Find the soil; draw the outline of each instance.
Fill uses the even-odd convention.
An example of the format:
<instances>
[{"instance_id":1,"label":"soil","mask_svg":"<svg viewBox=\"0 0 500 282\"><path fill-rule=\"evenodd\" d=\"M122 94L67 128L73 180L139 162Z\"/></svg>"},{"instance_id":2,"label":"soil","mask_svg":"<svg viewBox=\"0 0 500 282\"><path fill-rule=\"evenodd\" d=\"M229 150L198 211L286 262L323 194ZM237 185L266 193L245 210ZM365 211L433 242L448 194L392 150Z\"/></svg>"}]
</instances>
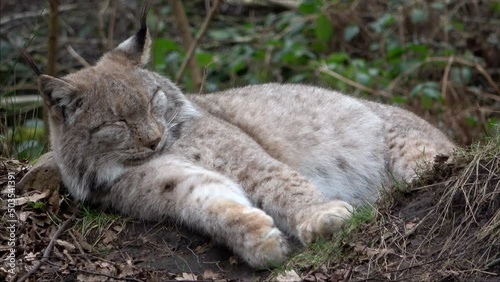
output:
<instances>
[{"instance_id":1,"label":"soil","mask_svg":"<svg viewBox=\"0 0 500 282\"><path fill-rule=\"evenodd\" d=\"M26 281L151 281L184 280L253 281L300 279L307 281L467 281L499 281L500 269L500 221L500 137L490 143L456 156L452 163L439 163L406 188L393 190L378 203L376 220L363 223L341 240L342 256L332 256L320 265L290 265L293 276L276 276L268 270L251 269L229 250L214 244L207 237L171 222L141 222L76 204L67 195L64 188L57 190L48 187L58 187L58 176L48 167L43 165L45 158L29 171L26 163L15 160L2 160L0 166L0 185L2 199L8 199L8 172L14 173L16 181L28 175L16 185L17 206L15 212L18 217L16 225L16 264L13 271L16 275L9 275L10 266L4 263L0 269L0 281L19 279L41 260L44 252L63 222L76 213L76 219L57 239L48 259ZM9 234L1 233L0 244L2 262L6 261L9 251ZM0 208L3 213L2 224L8 224L7 207L4 200Z\"/></svg>"}]
</instances>

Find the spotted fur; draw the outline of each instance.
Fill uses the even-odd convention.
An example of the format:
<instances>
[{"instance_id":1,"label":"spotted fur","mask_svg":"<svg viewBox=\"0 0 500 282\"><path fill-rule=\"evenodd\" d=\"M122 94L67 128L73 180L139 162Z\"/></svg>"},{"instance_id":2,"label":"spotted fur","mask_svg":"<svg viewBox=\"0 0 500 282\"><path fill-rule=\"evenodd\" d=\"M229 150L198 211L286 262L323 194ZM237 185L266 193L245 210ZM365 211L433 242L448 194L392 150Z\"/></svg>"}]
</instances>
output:
<instances>
[{"instance_id":1,"label":"spotted fur","mask_svg":"<svg viewBox=\"0 0 500 282\"><path fill-rule=\"evenodd\" d=\"M185 95L170 80L144 68L149 56L149 35L144 25L139 32L102 57L97 64L60 78L40 75L38 80L40 91L49 109L52 149L64 182L73 197L79 200L113 208L119 212L145 220L159 220L170 218L203 232L230 248L253 267L267 267L283 262L289 252L284 233L290 234L306 244L337 231L356 206L377 200L380 187L390 184L393 178L411 180L421 163L430 162L437 153L449 154L455 147L442 133L418 117L402 109L357 99L333 91L311 86L270 84L249 86L206 95Z\"/></svg>"}]
</instances>

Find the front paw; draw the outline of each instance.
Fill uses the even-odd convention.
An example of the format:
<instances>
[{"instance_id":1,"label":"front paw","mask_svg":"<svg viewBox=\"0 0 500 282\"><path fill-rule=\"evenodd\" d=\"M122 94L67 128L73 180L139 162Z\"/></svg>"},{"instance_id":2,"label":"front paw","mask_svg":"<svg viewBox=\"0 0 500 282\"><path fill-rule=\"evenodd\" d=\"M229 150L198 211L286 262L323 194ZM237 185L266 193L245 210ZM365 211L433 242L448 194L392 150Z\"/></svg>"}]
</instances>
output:
<instances>
[{"instance_id":1,"label":"front paw","mask_svg":"<svg viewBox=\"0 0 500 282\"><path fill-rule=\"evenodd\" d=\"M308 244L313 242L320 238L329 238L343 226L346 221L351 215L354 210L352 206L342 201L332 201L315 208L312 208L312 213L310 210L304 211L301 222L297 227L297 233L298 237L303 244Z\"/></svg>"},{"instance_id":2,"label":"front paw","mask_svg":"<svg viewBox=\"0 0 500 282\"><path fill-rule=\"evenodd\" d=\"M284 236L280 230L274 226L273 219L260 210L250 215L251 221L246 223L246 227L248 228L244 237L243 249L239 252L240 256L251 266L257 268L264 268L275 267L281 264L287 259L287 255L289 251L288 245Z\"/></svg>"},{"instance_id":3,"label":"front paw","mask_svg":"<svg viewBox=\"0 0 500 282\"><path fill-rule=\"evenodd\" d=\"M245 260L252 266L256 268L266 268L279 266L281 264L287 259L287 255L289 250L286 240L280 230L276 228L272 228L267 234L263 235L260 239L256 241L252 250L248 250L247 255L244 255Z\"/></svg>"}]
</instances>

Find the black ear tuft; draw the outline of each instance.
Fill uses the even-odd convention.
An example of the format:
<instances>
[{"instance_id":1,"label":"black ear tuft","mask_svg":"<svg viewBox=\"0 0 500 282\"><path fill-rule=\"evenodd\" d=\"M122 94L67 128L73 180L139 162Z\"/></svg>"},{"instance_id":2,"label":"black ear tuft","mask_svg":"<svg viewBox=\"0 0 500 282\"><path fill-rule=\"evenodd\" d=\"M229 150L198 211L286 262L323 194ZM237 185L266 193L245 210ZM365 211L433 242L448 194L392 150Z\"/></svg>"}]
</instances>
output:
<instances>
[{"instance_id":1,"label":"black ear tuft","mask_svg":"<svg viewBox=\"0 0 500 282\"><path fill-rule=\"evenodd\" d=\"M151 4L151 0L146 0L141 10L141 16L140 20L141 28L137 33L121 43L113 50L104 55L103 60L109 59L114 60L120 57L124 57L128 60L124 61L116 60L119 62L132 63L133 65L137 65L141 67L145 66L149 62L151 40L146 23L146 19L149 8Z\"/></svg>"},{"instance_id":2,"label":"black ear tuft","mask_svg":"<svg viewBox=\"0 0 500 282\"><path fill-rule=\"evenodd\" d=\"M20 53L20 57L22 57L25 62L30 68L37 76L40 76L42 73L34 61L34 60L30 55L25 52L27 51L23 49Z\"/></svg>"},{"instance_id":3,"label":"black ear tuft","mask_svg":"<svg viewBox=\"0 0 500 282\"><path fill-rule=\"evenodd\" d=\"M143 5L141 9L140 24L141 25L140 30L136 33L136 37L137 43L140 48L144 48L146 42L147 34L147 22L146 24L147 15L149 11L151 4L152 0L146 0Z\"/></svg>"}]
</instances>

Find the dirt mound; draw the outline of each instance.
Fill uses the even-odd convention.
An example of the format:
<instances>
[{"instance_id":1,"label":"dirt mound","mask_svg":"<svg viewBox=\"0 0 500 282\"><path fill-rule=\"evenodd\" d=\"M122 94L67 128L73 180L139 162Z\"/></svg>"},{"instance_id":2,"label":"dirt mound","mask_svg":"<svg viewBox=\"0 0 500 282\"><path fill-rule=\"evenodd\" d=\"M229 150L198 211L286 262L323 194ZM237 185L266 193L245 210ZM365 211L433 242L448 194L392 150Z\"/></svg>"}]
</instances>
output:
<instances>
[{"instance_id":1,"label":"dirt mound","mask_svg":"<svg viewBox=\"0 0 500 282\"><path fill-rule=\"evenodd\" d=\"M16 206L15 252L16 262L13 269L5 263L0 268L0 280L18 280L34 266L39 265L39 269L30 275L27 281L105 281L128 280L133 281L190 280L277 280L302 279L306 281L351 281L384 280L437 281L498 281L500 270L500 136L488 142L457 153L450 162L440 161L410 186L402 185L385 197L378 205L375 216L363 219L333 240L316 244L298 254L302 261L297 265L295 256L284 268L289 270L286 274L272 273L250 269L223 247L213 246L209 239L170 223L139 223L87 207L79 207L61 190L49 189L22 191L15 188ZM23 162L2 160L0 168L0 184L3 199L0 208L4 214L8 214L9 175L14 175L17 183L28 169ZM1 234L2 261L7 261L9 254L9 234ZM9 224L8 218L3 216L2 225ZM45 255L51 243L52 252Z\"/></svg>"},{"instance_id":2,"label":"dirt mound","mask_svg":"<svg viewBox=\"0 0 500 282\"><path fill-rule=\"evenodd\" d=\"M348 235L343 252L347 257L343 263L337 264L330 262L328 267L323 266L309 273L309 276L318 276L327 277L330 281L353 280L462 281L478 280L483 281L498 281L500 272L500 137L496 137L482 146L476 145L465 151L458 152L450 163L440 162L409 186L395 191L385 198L379 205L376 220L362 226L356 231Z\"/></svg>"}]
</instances>

